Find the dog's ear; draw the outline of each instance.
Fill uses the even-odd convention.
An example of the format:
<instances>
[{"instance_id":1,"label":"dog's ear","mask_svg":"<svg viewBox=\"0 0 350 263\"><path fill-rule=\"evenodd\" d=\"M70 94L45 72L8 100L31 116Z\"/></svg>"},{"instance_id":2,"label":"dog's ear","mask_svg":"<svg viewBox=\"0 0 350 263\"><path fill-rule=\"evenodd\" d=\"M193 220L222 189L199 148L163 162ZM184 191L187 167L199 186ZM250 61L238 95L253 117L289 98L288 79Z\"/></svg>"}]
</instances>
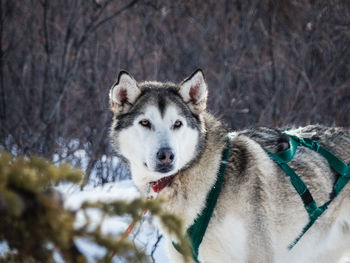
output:
<instances>
[{"instance_id":1,"label":"dog's ear","mask_svg":"<svg viewBox=\"0 0 350 263\"><path fill-rule=\"evenodd\" d=\"M183 99L189 106L192 112L198 114L202 112L206 108L207 96L208 92L207 85L204 75L201 69L197 69L193 74L180 83L179 88L179 93Z\"/></svg>"},{"instance_id":2,"label":"dog's ear","mask_svg":"<svg viewBox=\"0 0 350 263\"><path fill-rule=\"evenodd\" d=\"M117 115L122 113L126 113L137 99L141 92L138 86L136 81L129 73L125 71L121 71L118 76L118 78L116 82L111 89L109 93L111 109Z\"/></svg>"}]
</instances>

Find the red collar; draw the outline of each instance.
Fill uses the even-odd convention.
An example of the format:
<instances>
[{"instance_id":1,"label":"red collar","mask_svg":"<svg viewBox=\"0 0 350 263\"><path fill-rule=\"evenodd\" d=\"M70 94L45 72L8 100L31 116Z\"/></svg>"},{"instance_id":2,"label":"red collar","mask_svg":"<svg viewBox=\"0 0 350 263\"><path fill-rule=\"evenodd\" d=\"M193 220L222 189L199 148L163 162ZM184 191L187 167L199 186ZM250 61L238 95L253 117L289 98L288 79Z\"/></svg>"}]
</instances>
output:
<instances>
[{"instance_id":1,"label":"red collar","mask_svg":"<svg viewBox=\"0 0 350 263\"><path fill-rule=\"evenodd\" d=\"M153 185L151 186L154 192L158 193L160 192L171 183L177 174L175 174L170 176L164 177L155 182L152 182Z\"/></svg>"}]
</instances>

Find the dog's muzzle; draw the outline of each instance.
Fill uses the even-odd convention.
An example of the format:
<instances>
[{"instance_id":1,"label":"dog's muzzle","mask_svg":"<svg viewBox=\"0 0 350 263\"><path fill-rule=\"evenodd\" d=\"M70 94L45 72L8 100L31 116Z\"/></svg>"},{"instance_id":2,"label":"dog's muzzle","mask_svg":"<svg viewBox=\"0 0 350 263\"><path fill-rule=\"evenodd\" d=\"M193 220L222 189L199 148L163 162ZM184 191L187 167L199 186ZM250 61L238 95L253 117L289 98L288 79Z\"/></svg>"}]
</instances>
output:
<instances>
[{"instance_id":1,"label":"dog's muzzle","mask_svg":"<svg viewBox=\"0 0 350 263\"><path fill-rule=\"evenodd\" d=\"M171 148L167 147L162 147L164 148L160 148L156 155L157 158L155 159L157 160L156 165L156 171L162 173L166 173L171 171L174 167L173 162L174 164L175 155L172 150Z\"/></svg>"}]
</instances>

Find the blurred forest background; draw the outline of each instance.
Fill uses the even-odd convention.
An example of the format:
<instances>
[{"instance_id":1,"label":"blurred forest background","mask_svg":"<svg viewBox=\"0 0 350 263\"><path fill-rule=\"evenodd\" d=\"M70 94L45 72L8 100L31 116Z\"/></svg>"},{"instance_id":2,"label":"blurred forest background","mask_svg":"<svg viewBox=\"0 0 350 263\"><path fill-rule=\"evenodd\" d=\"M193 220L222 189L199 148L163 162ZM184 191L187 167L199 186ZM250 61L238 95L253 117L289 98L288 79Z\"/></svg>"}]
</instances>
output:
<instances>
[{"instance_id":1,"label":"blurred forest background","mask_svg":"<svg viewBox=\"0 0 350 263\"><path fill-rule=\"evenodd\" d=\"M209 110L234 129L242 129L251 126L264 125L268 126L301 125L312 123L350 127L350 0L344 0L205 0L181 1L162 0L50 0L0 0L0 149L9 150L13 155L32 154L46 157L56 162L67 161L82 168L99 183L120 179L128 174L124 165L116 161L109 143L108 132L112 117L108 103L108 91L121 69L126 69L138 80L154 80L179 82L200 66L204 71L210 88Z\"/></svg>"}]
</instances>

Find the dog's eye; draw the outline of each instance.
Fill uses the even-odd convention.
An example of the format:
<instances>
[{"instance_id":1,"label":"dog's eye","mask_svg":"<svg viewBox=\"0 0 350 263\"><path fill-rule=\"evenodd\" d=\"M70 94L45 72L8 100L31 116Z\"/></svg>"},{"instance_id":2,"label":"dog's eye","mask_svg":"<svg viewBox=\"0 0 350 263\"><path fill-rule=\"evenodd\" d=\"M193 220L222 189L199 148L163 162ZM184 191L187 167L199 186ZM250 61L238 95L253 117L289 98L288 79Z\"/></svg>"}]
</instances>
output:
<instances>
[{"instance_id":1,"label":"dog's eye","mask_svg":"<svg viewBox=\"0 0 350 263\"><path fill-rule=\"evenodd\" d=\"M149 120L144 119L140 121L139 124L144 127L149 128L151 128L151 124Z\"/></svg>"},{"instance_id":2,"label":"dog's eye","mask_svg":"<svg viewBox=\"0 0 350 263\"><path fill-rule=\"evenodd\" d=\"M176 120L178 121L175 121L174 126L173 124L174 129L177 129L181 127L182 126L182 122L180 120Z\"/></svg>"}]
</instances>

